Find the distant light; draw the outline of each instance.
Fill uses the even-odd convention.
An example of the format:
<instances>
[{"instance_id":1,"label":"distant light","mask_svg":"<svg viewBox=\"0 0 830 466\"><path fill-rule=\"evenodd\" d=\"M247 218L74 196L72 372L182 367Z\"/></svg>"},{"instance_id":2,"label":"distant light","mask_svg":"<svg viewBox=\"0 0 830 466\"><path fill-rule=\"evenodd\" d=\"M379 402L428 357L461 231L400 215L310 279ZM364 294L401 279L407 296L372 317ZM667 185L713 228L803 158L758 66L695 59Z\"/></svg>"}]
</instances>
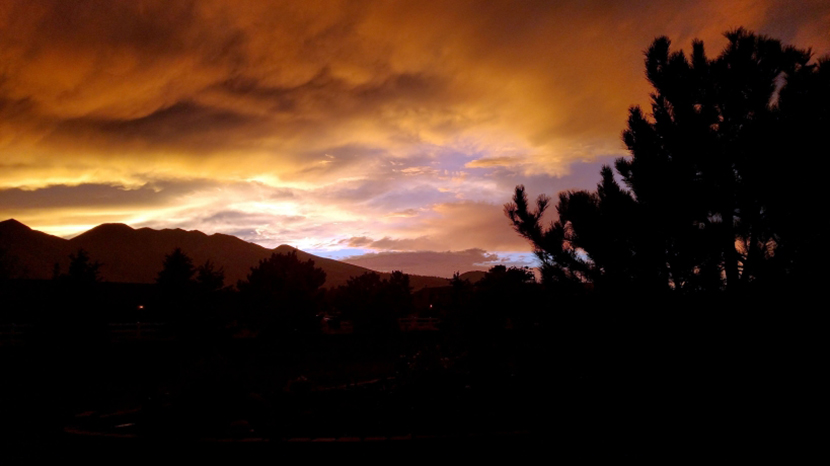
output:
<instances>
[{"instance_id":1,"label":"distant light","mask_svg":"<svg viewBox=\"0 0 830 466\"><path fill-rule=\"evenodd\" d=\"M138 305L137 308L139 310L143 310L144 308L144 306L142 305Z\"/></svg>"}]
</instances>

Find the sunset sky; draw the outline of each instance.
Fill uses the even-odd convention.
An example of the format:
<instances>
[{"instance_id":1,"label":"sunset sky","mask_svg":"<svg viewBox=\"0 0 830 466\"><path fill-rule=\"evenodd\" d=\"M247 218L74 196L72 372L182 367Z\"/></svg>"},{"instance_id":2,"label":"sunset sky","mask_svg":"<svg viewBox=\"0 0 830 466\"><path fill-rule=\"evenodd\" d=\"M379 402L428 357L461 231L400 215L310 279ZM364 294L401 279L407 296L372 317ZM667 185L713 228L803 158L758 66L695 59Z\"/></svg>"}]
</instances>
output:
<instances>
[{"instance_id":1,"label":"sunset sky","mask_svg":"<svg viewBox=\"0 0 830 466\"><path fill-rule=\"evenodd\" d=\"M102 223L120 222L135 227L180 228L231 234L267 247L289 244L311 253L350 261L368 268L445 276L498 263L533 265L529 245L513 231L502 211L516 184L526 184L531 195L596 186L600 165L627 154L620 139L629 106L647 104L650 87L644 78L643 53L656 36L667 35L675 47L690 50L692 38L703 39L711 58L726 44L722 32L740 26L813 51L818 56L830 53L830 2L825 0L785 1L371 1L127 1L0 1L0 220L11 218L54 235L69 237Z\"/></svg>"}]
</instances>

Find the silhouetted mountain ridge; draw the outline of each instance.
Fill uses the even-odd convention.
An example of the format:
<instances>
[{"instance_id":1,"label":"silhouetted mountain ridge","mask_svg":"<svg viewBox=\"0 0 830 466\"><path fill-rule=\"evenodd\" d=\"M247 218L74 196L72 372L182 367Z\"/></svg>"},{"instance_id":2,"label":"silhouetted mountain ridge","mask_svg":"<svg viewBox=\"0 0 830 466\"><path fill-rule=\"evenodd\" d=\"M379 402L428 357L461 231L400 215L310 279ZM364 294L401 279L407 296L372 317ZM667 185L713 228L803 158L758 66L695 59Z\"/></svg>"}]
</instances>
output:
<instances>
[{"instance_id":1,"label":"silhouetted mountain ridge","mask_svg":"<svg viewBox=\"0 0 830 466\"><path fill-rule=\"evenodd\" d=\"M14 262L14 274L22 277L35 278L50 278L57 258L62 258L68 265L68 255L71 250L67 240L35 230L13 219L0 222L0 247L6 256L5 260Z\"/></svg>"},{"instance_id":2,"label":"silhouetted mountain ridge","mask_svg":"<svg viewBox=\"0 0 830 466\"><path fill-rule=\"evenodd\" d=\"M17 230L20 231L31 231L31 228L15 219L10 219L0 222L0 231L7 231L9 232Z\"/></svg>"},{"instance_id":3,"label":"silhouetted mountain ridge","mask_svg":"<svg viewBox=\"0 0 830 466\"><path fill-rule=\"evenodd\" d=\"M68 268L68 256L81 248L87 251L92 259L102 263L100 270L102 280L113 282L138 283L154 283L165 256L178 247L192 259L195 267L210 260L217 266L224 267L227 285L235 285L237 281L246 279L251 268L274 253L285 254L295 251L299 260L305 261L310 259L327 273L326 288L344 285L349 278L373 271L362 267L313 255L287 245L269 249L233 236L219 233L208 235L198 230L135 228L119 223L102 224L68 240L34 230L12 218L0 223L0 242L10 256L14 256L20 265L20 275L25 278L46 279L52 277L55 262L65 272ZM448 281L443 278L411 275L410 282L414 289L446 285ZM377 272L384 278L390 274Z\"/></svg>"}]
</instances>

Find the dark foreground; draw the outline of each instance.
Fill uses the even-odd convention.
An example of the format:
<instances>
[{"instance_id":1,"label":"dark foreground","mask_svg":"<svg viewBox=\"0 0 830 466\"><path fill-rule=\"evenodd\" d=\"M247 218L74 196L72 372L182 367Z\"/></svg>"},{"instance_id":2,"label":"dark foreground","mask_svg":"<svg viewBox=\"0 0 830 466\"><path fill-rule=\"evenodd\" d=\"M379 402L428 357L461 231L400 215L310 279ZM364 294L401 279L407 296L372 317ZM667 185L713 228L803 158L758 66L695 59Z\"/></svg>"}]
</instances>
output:
<instances>
[{"instance_id":1,"label":"dark foreground","mask_svg":"<svg viewBox=\"0 0 830 466\"><path fill-rule=\"evenodd\" d=\"M667 318L653 314L636 318L598 315L550 322L529 329L505 330L477 335L450 331L399 333L391 335L297 335L265 340L186 335L129 342L103 339L89 342L51 337L0 348L2 367L2 441L5 458L33 459L123 455L151 459L174 446L175 454L185 457L219 458L341 455L345 454L438 455L451 451L465 455L507 454L518 460L536 455L564 459L628 458L703 459L806 456L818 443L819 433L811 427L822 412L816 402L822 386L820 327L808 318L772 314L719 318L718 325L700 315Z\"/></svg>"}]
</instances>

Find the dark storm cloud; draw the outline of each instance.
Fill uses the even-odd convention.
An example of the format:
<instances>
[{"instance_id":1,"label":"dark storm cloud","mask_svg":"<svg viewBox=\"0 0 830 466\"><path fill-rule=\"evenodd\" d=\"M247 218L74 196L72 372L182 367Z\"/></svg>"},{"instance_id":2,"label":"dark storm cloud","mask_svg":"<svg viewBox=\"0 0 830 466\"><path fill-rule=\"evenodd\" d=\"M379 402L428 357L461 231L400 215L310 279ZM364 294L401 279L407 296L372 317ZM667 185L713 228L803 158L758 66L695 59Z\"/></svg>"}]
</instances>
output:
<instances>
[{"instance_id":1,"label":"dark storm cloud","mask_svg":"<svg viewBox=\"0 0 830 466\"><path fill-rule=\"evenodd\" d=\"M75 186L57 185L31 190L25 190L16 188L0 190L0 209L11 211L22 211L32 209L42 209L44 205L49 205L55 208L77 208L136 207L159 206L164 205L182 195L204 187L213 183L205 182L188 182L166 183L162 182L144 185L135 189L126 189L120 186L116 186L100 184L82 184Z\"/></svg>"},{"instance_id":2,"label":"dark storm cloud","mask_svg":"<svg viewBox=\"0 0 830 466\"><path fill-rule=\"evenodd\" d=\"M171 106L160 109L146 116L133 119L111 119L96 117L83 117L62 121L49 136L44 138L44 142L58 144L77 139L79 135L85 135L93 148L99 148L111 144L120 148L131 147L143 149L154 147L158 149L180 149L191 151L210 152L232 148L250 148L250 141L236 137L238 130L264 124L264 119L227 110L208 107L192 102L179 102Z\"/></svg>"}]
</instances>

